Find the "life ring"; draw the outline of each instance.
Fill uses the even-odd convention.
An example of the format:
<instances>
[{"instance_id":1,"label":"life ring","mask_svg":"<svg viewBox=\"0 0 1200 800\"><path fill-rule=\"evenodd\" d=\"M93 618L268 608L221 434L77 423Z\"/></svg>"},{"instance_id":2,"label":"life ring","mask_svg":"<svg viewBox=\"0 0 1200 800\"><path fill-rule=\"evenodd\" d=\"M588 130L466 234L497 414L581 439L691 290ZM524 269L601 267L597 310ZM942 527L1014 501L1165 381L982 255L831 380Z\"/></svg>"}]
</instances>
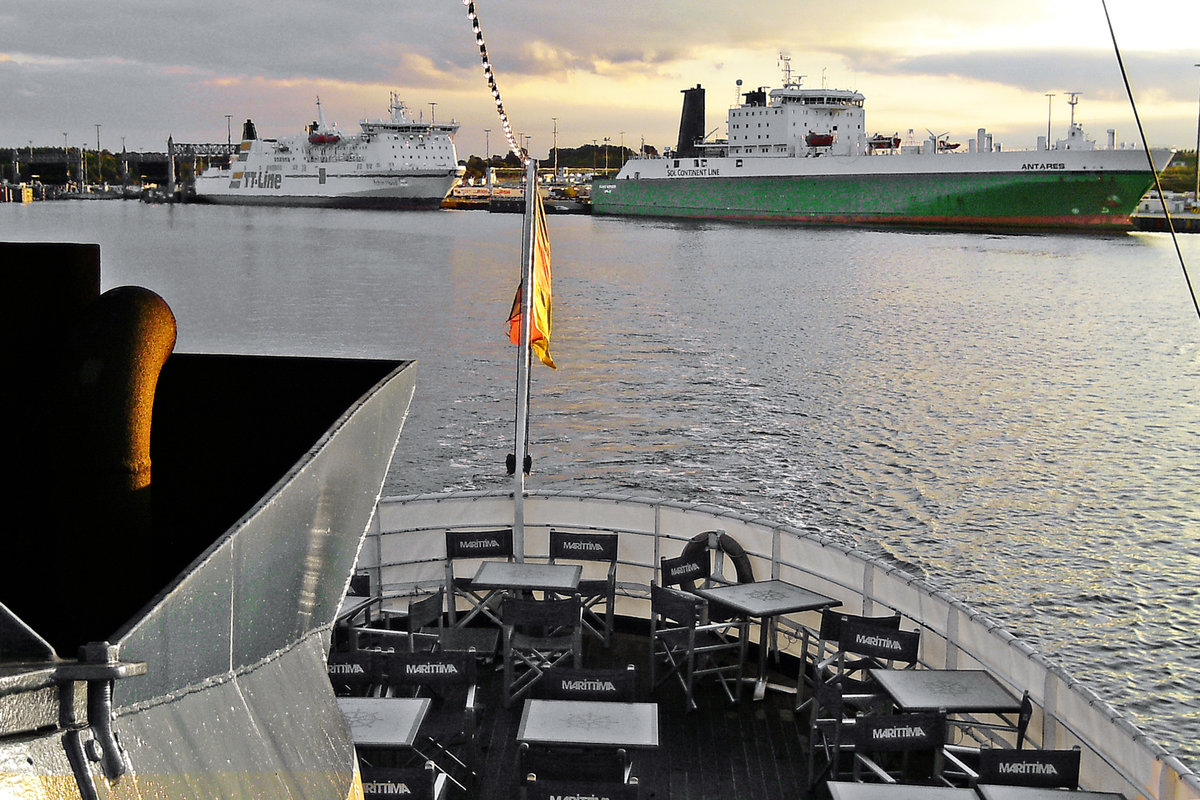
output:
<instances>
[{"instance_id":1,"label":"life ring","mask_svg":"<svg viewBox=\"0 0 1200 800\"><path fill-rule=\"evenodd\" d=\"M750 560L742 546L732 537L722 530L717 538L717 548L726 554L733 563L738 583L751 583L755 581ZM682 555L692 555L707 549L711 532L702 532L692 537L684 547Z\"/></svg>"}]
</instances>

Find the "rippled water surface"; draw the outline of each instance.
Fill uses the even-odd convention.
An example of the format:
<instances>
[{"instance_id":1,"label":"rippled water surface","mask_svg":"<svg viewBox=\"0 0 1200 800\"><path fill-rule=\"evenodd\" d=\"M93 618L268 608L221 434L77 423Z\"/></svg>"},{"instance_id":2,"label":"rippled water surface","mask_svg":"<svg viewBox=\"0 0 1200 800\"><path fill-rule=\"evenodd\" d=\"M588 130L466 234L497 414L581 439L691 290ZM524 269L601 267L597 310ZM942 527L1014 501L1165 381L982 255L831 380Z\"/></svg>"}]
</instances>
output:
<instances>
[{"instance_id":1,"label":"rippled water surface","mask_svg":"<svg viewBox=\"0 0 1200 800\"><path fill-rule=\"evenodd\" d=\"M1200 764L1200 325L1169 240L1162 235L1002 236L827 230L551 217L555 275L554 370L534 367L530 488L637 489L749 510L846 539L893 559L993 616L1081 678L1175 752ZM101 242L105 287L134 282L162 293L180 318L180 350L417 358L418 392L385 487L388 494L509 486L503 459L511 447L515 366L503 325L517 280L520 217L479 212L396 213L154 206L114 201L0 206L0 238ZM1200 236L1181 241L1189 263L1200 277Z\"/></svg>"}]
</instances>

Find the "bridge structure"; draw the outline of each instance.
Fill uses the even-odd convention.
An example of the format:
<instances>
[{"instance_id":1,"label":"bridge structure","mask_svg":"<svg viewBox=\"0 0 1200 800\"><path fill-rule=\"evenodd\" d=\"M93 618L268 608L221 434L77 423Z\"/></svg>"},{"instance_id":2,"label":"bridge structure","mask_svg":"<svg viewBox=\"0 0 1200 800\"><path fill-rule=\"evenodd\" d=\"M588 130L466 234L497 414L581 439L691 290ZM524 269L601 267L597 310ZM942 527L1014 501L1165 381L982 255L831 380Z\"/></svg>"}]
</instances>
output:
<instances>
[{"instance_id":1,"label":"bridge structure","mask_svg":"<svg viewBox=\"0 0 1200 800\"><path fill-rule=\"evenodd\" d=\"M118 161L122 185L150 182L173 184L182 164L190 162L191 175L211 163L226 160L237 153L241 143L175 143L169 138L166 152L142 151L123 151L116 153L106 150L98 151L80 147L23 147L0 150L0 178L7 178L13 183L29 182L35 178L44 183L64 185L81 182L81 177L91 173L99 177L100 171L96 165L102 158L105 162Z\"/></svg>"}]
</instances>

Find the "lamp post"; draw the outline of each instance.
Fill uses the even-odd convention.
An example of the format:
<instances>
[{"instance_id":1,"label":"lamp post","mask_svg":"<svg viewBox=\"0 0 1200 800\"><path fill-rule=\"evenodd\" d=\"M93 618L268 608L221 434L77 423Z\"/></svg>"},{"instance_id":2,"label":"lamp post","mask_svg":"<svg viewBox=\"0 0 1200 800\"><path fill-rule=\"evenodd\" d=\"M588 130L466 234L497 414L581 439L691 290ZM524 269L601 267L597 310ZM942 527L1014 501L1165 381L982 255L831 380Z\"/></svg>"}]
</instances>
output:
<instances>
[{"instance_id":1,"label":"lamp post","mask_svg":"<svg viewBox=\"0 0 1200 800\"><path fill-rule=\"evenodd\" d=\"M608 137L604 137L603 142L604 140L605 168L605 177L608 177L608 172L609 144L612 138Z\"/></svg>"},{"instance_id":2,"label":"lamp post","mask_svg":"<svg viewBox=\"0 0 1200 800\"><path fill-rule=\"evenodd\" d=\"M435 111L437 103L435 102L428 102L431 107L431 125L435 123Z\"/></svg>"},{"instance_id":3,"label":"lamp post","mask_svg":"<svg viewBox=\"0 0 1200 800\"><path fill-rule=\"evenodd\" d=\"M623 167L625 162L624 131L619 132L621 138L620 141L620 167Z\"/></svg>"},{"instance_id":4,"label":"lamp post","mask_svg":"<svg viewBox=\"0 0 1200 800\"><path fill-rule=\"evenodd\" d=\"M1047 133L1046 142L1046 149L1049 150L1051 141L1051 118L1052 98L1055 96L1054 93L1047 93L1048 103Z\"/></svg>"},{"instance_id":5,"label":"lamp post","mask_svg":"<svg viewBox=\"0 0 1200 800\"><path fill-rule=\"evenodd\" d=\"M227 121L227 145L231 145L231 114L224 114Z\"/></svg>"},{"instance_id":6,"label":"lamp post","mask_svg":"<svg viewBox=\"0 0 1200 800\"><path fill-rule=\"evenodd\" d=\"M557 118L552 116L553 128L553 138L554 158L553 160L554 174L557 178L558 172L558 159L557 136Z\"/></svg>"},{"instance_id":7,"label":"lamp post","mask_svg":"<svg viewBox=\"0 0 1200 800\"><path fill-rule=\"evenodd\" d=\"M68 139L68 132L63 132L64 142L64 165L65 169L64 176L64 190L70 181L70 169L69 148L67 143Z\"/></svg>"},{"instance_id":8,"label":"lamp post","mask_svg":"<svg viewBox=\"0 0 1200 800\"><path fill-rule=\"evenodd\" d=\"M100 133L101 124L95 122L97 147L96 151L97 181L98 185L103 183L102 176L101 156Z\"/></svg>"}]
</instances>

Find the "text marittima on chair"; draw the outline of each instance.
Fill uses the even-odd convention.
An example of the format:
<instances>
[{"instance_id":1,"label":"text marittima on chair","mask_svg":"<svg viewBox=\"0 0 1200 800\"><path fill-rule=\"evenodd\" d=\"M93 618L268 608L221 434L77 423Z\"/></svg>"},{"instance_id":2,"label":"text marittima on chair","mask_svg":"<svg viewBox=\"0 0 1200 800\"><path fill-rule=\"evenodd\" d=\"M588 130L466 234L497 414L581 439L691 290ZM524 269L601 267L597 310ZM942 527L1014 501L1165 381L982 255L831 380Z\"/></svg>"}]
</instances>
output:
<instances>
[{"instance_id":1,"label":"text marittima on chair","mask_svg":"<svg viewBox=\"0 0 1200 800\"><path fill-rule=\"evenodd\" d=\"M539 600L527 598L505 597L501 604L503 665L504 671L503 692L504 704L507 708L516 699L527 694L549 668L568 664L576 668L581 667L582 653L582 637L581 600L577 594L569 598Z\"/></svg>"},{"instance_id":2,"label":"text marittima on chair","mask_svg":"<svg viewBox=\"0 0 1200 800\"><path fill-rule=\"evenodd\" d=\"M519 766L522 788L522 797L528 800L557 796L568 797L636 797L637 778L631 776L631 763L624 748L586 747L563 745L533 745L522 743L519 750Z\"/></svg>"},{"instance_id":3,"label":"text marittima on chair","mask_svg":"<svg viewBox=\"0 0 1200 800\"><path fill-rule=\"evenodd\" d=\"M364 800L395 800L398 796L409 800L441 800L446 794L446 775L435 767L434 762L426 762L425 766L401 767L376 767L366 764L361 764L361 775Z\"/></svg>"},{"instance_id":4,"label":"text marittima on chair","mask_svg":"<svg viewBox=\"0 0 1200 800\"><path fill-rule=\"evenodd\" d=\"M585 576L579 581L578 589L583 609L583 623L586 631L600 640L606 648L610 644L614 624L617 562L618 558L618 534L609 532L571 532L551 529L549 533L549 563L560 563L564 561L584 561ZM605 574L601 577L591 577L588 564L607 565Z\"/></svg>"},{"instance_id":5,"label":"text marittima on chair","mask_svg":"<svg viewBox=\"0 0 1200 800\"><path fill-rule=\"evenodd\" d=\"M401 652L383 654L389 696L428 696L432 702L419 730L413 748L422 758L433 762L462 789L476 779L479 762L478 732L480 721L480 704L478 700L476 658L471 652Z\"/></svg>"},{"instance_id":6,"label":"text marittima on chair","mask_svg":"<svg viewBox=\"0 0 1200 800\"><path fill-rule=\"evenodd\" d=\"M874 666L874 662L863 658L847 660L847 652L842 644L842 632L843 624L870 626L880 630L899 630L901 618L899 614L884 616L863 616L841 613L833 609L827 608L822 610L819 630L813 639L806 628L803 650L811 665L805 675L805 681L811 688L816 682L843 679L844 690L848 693L863 688L861 680L856 679L855 673L861 673L863 669Z\"/></svg>"},{"instance_id":7,"label":"text marittima on chair","mask_svg":"<svg viewBox=\"0 0 1200 800\"><path fill-rule=\"evenodd\" d=\"M854 749L854 779L858 781L873 780L888 783L927 783L933 785L947 785L942 773L946 718L944 712L904 712L893 714L859 714L853 727Z\"/></svg>"},{"instance_id":8,"label":"text marittima on chair","mask_svg":"<svg viewBox=\"0 0 1200 800\"><path fill-rule=\"evenodd\" d=\"M336 695L346 697L363 697L380 696L385 689L386 677L380 655L377 651L361 650L360 651L331 653L327 659L327 672L332 686Z\"/></svg>"},{"instance_id":9,"label":"text marittima on chair","mask_svg":"<svg viewBox=\"0 0 1200 800\"><path fill-rule=\"evenodd\" d=\"M1064 750L1024 750L985 748L979 752L979 766L976 784L1008 785L1047 788L1060 788L1073 790L1078 787L1082 751L1077 747Z\"/></svg>"},{"instance_id":10,"label":"text marittima on chair","mask_svg":"<svg viewBox=\"0 0 1200 800\"><path fill-rule=\"evenodd\" d=\"M535 692L536 696L543 699L633 702L637 700L637 674L634 664L621 668L577 668L566 666L553 666L545 669Z\"/></svg>"},{"instance_id":11,"label":"text marittima on chair","mask_svg":"<svg viewBox=\"0 0 1200 800\"><path fill-rule=\"evenodd\" d=\"M456 562L460 564L465 561L476 563L482 560L500 560L511 561L513 557L513 533L511 528L481 531L447 531L445 537L446 552L445 571L445 588L449 595L448 611L451 627L465 626L481 613L499 625L500 621L494 609L487 605L487 600L493 593L475 588L473 584L473 576L456 574ZM469 607L463 618L459 619L458 600L465 600Z\"/></svg>"},{"instance_id":12,"label":"text marittima on chair","mask_svg":"<svg viewBox=\"0 0 1200 800\"><path fill-rule=\"evenodd\" d=\"M1001 785L1073 790L1078 788L1081 758L1080 748L1043 750L1037 749L996 748L981 748L975 753L970 766L966 765L958 753L947 753L947 777L964 778L966 786L989 785Z\"/></svg>"},{"instance_id":13,"label":"text marittima on chair","mask_svg":"<svg viewBox=\"0 0 1200 800\"><path fill-rule=\"evenodd\" d=\"M684 691L688 710L697 709L694 692L697 679L710 675L716 677L731 703L739 700L745 662L748 624L745 620L708 621L708 602L696 595L651 583L651 644L650 684L654 690L674 675Z\"/></svg>"},{"instance_id":14,"label":"text marittima on chair","mask_svg":"<svg viewBox=\"0 0 1200 800\"><path fill-rule=\"evenodd\" d=\"M999 722L973 718L951 717L949 724L948 741L944 748L948 762L946 774L954 777L967 785L973 785L977 779L981 755L984 751L993 750L1000 752L1014 749L1019 752L1024 748L1028 740L1028 730L1033 717L1033 703L1029 693L1025 691L1020 702L1019 710L1014 721L1010 722L1002 716ZM956 741L955 731L962 731L962 739L973 738L975 742Z\"/></svg>"}]
</instances>

